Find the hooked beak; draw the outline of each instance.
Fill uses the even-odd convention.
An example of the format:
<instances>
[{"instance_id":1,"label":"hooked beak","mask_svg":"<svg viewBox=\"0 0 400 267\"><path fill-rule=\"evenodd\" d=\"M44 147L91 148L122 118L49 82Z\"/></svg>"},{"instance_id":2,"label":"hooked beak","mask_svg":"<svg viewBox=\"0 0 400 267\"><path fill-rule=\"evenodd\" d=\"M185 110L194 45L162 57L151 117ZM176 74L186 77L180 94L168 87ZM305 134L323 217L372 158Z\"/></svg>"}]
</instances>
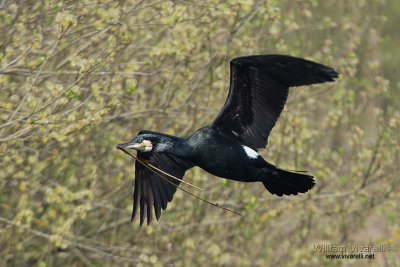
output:
<instances>
[{"instance_id":1,"label":"hooked beak","mask_svg":"<svg viewBox=\"0 0 400 267\"><path fill-rule=\"evenodd\" d=\"M151 151L153 147L150 141L146 140L145 140L141 143L131 142L119 144L118 143L117 148L120 147L135 149L135 150L145 152Z\"/></svg>"}]
</instances>

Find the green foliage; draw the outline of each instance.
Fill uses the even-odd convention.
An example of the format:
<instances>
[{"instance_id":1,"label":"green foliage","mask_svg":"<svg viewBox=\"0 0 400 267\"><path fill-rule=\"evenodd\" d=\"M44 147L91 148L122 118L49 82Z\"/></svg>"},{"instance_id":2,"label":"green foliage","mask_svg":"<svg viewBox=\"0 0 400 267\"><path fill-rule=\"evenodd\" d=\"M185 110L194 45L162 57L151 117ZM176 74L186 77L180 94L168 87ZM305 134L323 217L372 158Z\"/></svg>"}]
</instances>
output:
<instances>
[{"instance_id":1,"label":"green foliage","mask_svg":"<svg viewBox=\"0 0 400 267\"><path fill-rule=\"evenodd\" d=\"M399 53L398 16L399 7L397 1L301 1L247 0L194 2L186 1L98 1L3 1L0 5L0 199L0 265L23 266L85 265L92 266L134 265L141 266L218 266L297 266L342 265L351 261L328 260L314 250L313 245L319 243L368 245L385 243L400 247L399 208L400 102L398 72ZM317 180L317 188L303 196L278 198L267 193L262 185L222 181L196 168L188 172L184 179L206 189L201 196L242 213L241 217L207 205L179 191L159 222L139 229L137 221L129 222L132 202L134 167L132 160L115 149L116 144L130 140L142 128L184 136L212 121L225 101L229 84L229 60L237 56L268 53L289 54L308 58L333 67L341 74L336 83L292 89L285 109L271 134L268 148L260 153L270 162L287 169L308 170ZM376 253L374 263L391 266L400 265L400 258L398 253ZM364 266L364 262L356 261L355 266Z\"/></svg>"}]
</instances>

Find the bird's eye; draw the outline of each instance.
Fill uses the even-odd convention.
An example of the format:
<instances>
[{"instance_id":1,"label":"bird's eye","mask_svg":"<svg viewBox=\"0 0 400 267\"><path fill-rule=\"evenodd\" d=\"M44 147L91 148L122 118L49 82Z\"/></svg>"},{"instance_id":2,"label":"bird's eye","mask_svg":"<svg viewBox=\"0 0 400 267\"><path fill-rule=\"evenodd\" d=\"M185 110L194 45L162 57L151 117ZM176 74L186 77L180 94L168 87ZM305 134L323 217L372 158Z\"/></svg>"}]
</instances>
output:
<instances>
[{"instance_id":1,"label":"bird's eye","mask_svg":"<svg viewBox=\"0 0 400 267\"><path fill-rule=\"evenodd\" d=\"M138 138L137 141L138 143L142 143L143 142L143 138Z\"/></svg>"}]
</instances>

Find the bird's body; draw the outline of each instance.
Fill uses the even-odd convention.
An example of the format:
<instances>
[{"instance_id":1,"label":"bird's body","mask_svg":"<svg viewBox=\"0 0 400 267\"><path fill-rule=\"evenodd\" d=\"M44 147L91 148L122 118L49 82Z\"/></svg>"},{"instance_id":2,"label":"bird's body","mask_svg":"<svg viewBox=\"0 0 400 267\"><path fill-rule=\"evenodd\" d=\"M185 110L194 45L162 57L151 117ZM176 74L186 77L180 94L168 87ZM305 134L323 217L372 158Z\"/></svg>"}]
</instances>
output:
<instances>
[{"instance_id":1,"label":"bird's body","mask_svg":"<svg viewBox=\"0 0 400 267\"><path fill-rule=\"evenodd\" d=\"M315 183L312 176L288 171L282 170L267 162L258 154L257 149L266 147L269 134L280 114L286 101L289 87L332 81L338 75L329 67L299 58L279 55L264 55L238 58L231 60L231 85L226 103L214 121L209 125L199 129L187 138L177 137L150 131L141 131L132 141L117 146L138 150L138 158L148 162L160 169L179 178L183 177L186 170L194 166L198 166L209 173L219 177L244 182L261 182L269 192L278 196L304 193L311 189ZM147 213L147 220L149 224L152 217L152 206L158 220L161 213L161 208L165 209L176 190L177 182L169 177L162 173L155 174L136 161L136 172L133 213L132 218L134 218L140 205L140 221L142 225Z\"/></svg>"},{"instance_id":2,"label":"bird's body","mask_svg":"<svg viewBox=\"0 0 400 267\"><path fill-rule=\"evenodd\" d=\"M266 162L257 152L250 148L237 142L234 135L231 133L218 132L209 125L198 130L187 139L185 141L190 148L191 146L191 154L189 158L196 165L200 167L204 170L216 176L238 181L249 182L259 181L258 169L265 167Z\"/></svg>"}]
</instances>

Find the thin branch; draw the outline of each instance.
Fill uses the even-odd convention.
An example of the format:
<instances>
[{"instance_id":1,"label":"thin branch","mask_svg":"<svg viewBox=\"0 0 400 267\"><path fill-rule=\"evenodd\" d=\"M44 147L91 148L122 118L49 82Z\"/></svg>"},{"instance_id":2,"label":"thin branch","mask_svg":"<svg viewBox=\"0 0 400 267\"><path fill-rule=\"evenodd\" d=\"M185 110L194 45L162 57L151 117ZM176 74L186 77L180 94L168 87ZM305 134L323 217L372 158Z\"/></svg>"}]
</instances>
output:
<instances>
[{"instance_id":1,"label":"thin branch","mask_svg":"<svg viewBox=\"0 0 400 267\"><path fill-rule=\"evenodd\" d=\"M138 260L131 258L120 256L115 255L104 251L97 248L86 245L80 242L77 242L67 239L64 238L63 241L69 244L78 248L84 249L101 255L106 256L115 260L121 261L132 262L138 262ZM47 234L30 228L30 227L23 225L21 225L15 222L3 217L0 217L0 222L1 222L23 229L36 236L47 239L51 241L53 236L54 235Z\"/></svg>"},{"instance_id":2,"label":"thin branch","mask_svg":"<svg viewBox=\"0 0 400 267\"><path fill-rule=\"evenodd\" d=\"M5 4L6 0L2 0L1 4L0 5L0 10L4 8L13 3L13 1L10 1L6 3Z\"/></svg>"},{"instance_id":3,"label":"thin branch","mask_svg":"<svg viewBox=\"0 0 400 267\"><path fill-rule=\"evenodd\" d=\"M98 72L93 72L87 75L89 76L93 75L98 76L112 75L129 76L152 76L161 73L161 71L145 72L134 72L114 71L116 72L108 71L102 71ZM33 74L37 74L40 72L34 70L19 68L15 68L17 69L12 69L8 71L3 72L2 74L15 75L22 75L29 76ZM41 71L39 75L72 75L74 76L79 74L81 72L77 71L71 71L65 70L67 71Z\"/></svg>"},{"instance_id":4,"label":"thin branch","mask_svg":"<svg viewBox=\"0 0 400 267\"><path fill-rule=\"evenodd\" d=\"M94 95L92 94L90 94L86 99L76 106L62 113L61 116L63 117L73 111L80 108L81 107L86 104L89 99Z\"/></svg>"},{"instance_id":5,"label":"thin branch","mask_svg":"<svg viewBox=\"0 0 400 267\"><path fill-rule=\"evenodd\" d=\"M18 62L25 53L29 50L30 50L31 46L30 46L26 48L20 55L5 66L4 67L0 69L0 74L3 74L5 70L11 66L12 65Z\"/></svg>"},{"instance_id":6,"label":"thin branch","mask_svg":"<svg viewBox=\"0 0 400 267\"><path fill-rule=\"evenodd\" d=\"M19 111L25 102L28 96L32 91L36 83L38 78L49 58L51 57L59 43L67 31L67 30L63 33L62 28L59 36L52 47L50 51L47 55L36 74L33 80L29 89L24 95L22 99L19 104L15 110L10 116L7 120L12 121L15 116ZM3 134L4 130L5 129L3 129L0 134L1 135ZM26 51L28 50L27 48Z\"/></svg>"},{"instance_id":7,"label":"thin branch","mask_svg":"<svg viewBox=\"0 0 400 267\"><path fill-rule=\"evenodd\" d=\"M150 164L147 165L158 171L172 178L177 178L175 177L174 176L169 174L162 170ZM193 185L193 187L201 191L203 190L203 189ZM181 179L181 182L184 182L186 184L190 184L186 182Z\"/></svg>"},{"instance_id":8,"label":"thin branch","mask_svg":"<svg viewBox=\"0 0 400 267\"><path fill-rule=\"evenodd\" d=\"M79 249L75 247L73 247L72 250L75 255L87 266L92 267L95 266L91 264L91 263Z\"/></svg>"},{"instance_id":9,"label":"thin branch","mask_svg":"<svg viewBox=\"0 0 400 267\"><path fill-rule=\"evenodd\" d=\"M129 223L132 220L129 218L125 218L121 220L110 224L106 226L96 230L97 231L92 231L86 235L84 236L88 238L89 237L103 233L112 229L117 228L122 225Z\"/></svg>"},{"instance_id":10,"label":"thin branch","mask_svg":"<svg viewBox=\"0 0 400 267\"><path fill-rule=\"evenodd\" d=\"M54 103L59 99L66 93L72 89L75 85L79 83L82 79L86 78L88 74L94 70L100 63L104 62L105 58L103 58L94 64L84 73L79 77L70 85L62 92L55 98L50 101L42 106L31 113L21 118L10 121L7 122L0 126L0 130L1 129L10 125L11 125L16 122L22 121L43 110Z\"/></svg>"},{"instance_id":11,"label":"thin branch","mask_svg":"<svg viewBox=\"0 0 400 267\"><path fill-rule=\"evenodd\" d=\"M137 115L141 114L141 115L150 113L151 114L157 113L160 114L167 114L171 112L168 110L163 109L159 109L155 108L157 109L147 109L131 112L122 113L117 115L112 116L105 119L104 122L107 123L110 121L120 118L131 116L131 118L136 116Z\"/></svg>"},{"instance_id":12,"label":"thin branch","mask_svg":"<svg viewBox=\"0 0 400 267\"><path fill-rule=\"evenodd\" d=\"M4 142L17 138L21 136L30 130L31 130L32 126L31 125L14 133L6 137L0 139L0 142Z\"/></svg>"},{"instance_id":13,"label":"thin branch","mask_svg":"<svg viewBox=\"0 0 400 267\"><path fill-rule=\"evenodd\" d=\"M217 9L217 6L208 5L202 4L191 2L179 0L177 1L183 4L196 6L203 7L212 8Z\"/></svg>"},{"instance_id":14,"label":"thin branch","mask_svg":"<svg viewBox=\"0 0 400 267\"><path fill-rule=\"evenodd\" d=\"M367 184L367 182L371 175L371 171L376 159L381 143L381 142L383 138L383 134L380 134L371 157L370 162L367 169L364 174L363 180L360 186L360 189L364 188Z\"/></svg>"}]
</instances>

